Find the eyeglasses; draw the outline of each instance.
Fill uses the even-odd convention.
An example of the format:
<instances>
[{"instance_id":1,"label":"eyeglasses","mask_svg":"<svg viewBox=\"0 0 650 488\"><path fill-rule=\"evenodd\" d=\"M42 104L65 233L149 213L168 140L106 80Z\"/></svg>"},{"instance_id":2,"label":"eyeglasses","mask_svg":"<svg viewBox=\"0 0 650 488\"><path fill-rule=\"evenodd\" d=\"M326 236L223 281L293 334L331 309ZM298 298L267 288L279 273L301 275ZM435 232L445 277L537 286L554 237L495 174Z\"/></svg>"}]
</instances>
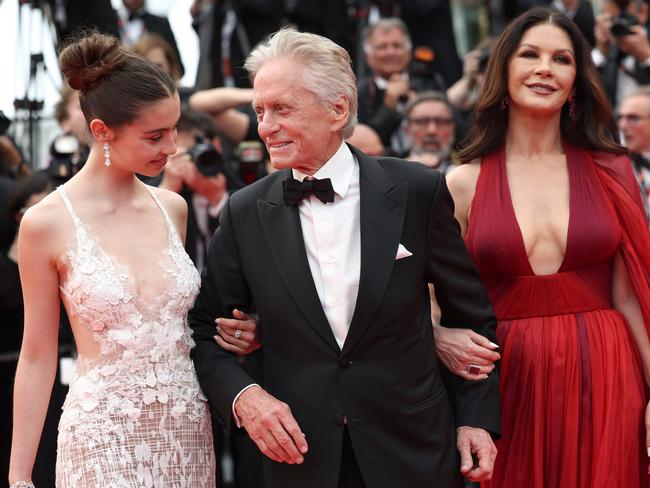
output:
<instances>
[{"instance_id":1,"label":"eyeglasses","mask_svg":"<svg viewBox=\"0 0 650 488\"><path fill-rule=\"evenodd\" d=\"M624 120L633 125L638 124L641 120L650 118L650 116L644 116L636 114L618 114L616 117L616 121L619 123L623 121Z\"/></svg>"},{"instance_id":2,"label":"eyeglasses","mask_svg":"<svg viewBox=\"0 0 650 488\"><path fill-rule=\"evenodd\" d=\"M426 128L432 123L439 127L444 128L451 126L454 122L452 118L432 117L423 117L419 118L413 118L408 120L409 123L414 125L419 128Z\"/></svg>"}]
</instances>

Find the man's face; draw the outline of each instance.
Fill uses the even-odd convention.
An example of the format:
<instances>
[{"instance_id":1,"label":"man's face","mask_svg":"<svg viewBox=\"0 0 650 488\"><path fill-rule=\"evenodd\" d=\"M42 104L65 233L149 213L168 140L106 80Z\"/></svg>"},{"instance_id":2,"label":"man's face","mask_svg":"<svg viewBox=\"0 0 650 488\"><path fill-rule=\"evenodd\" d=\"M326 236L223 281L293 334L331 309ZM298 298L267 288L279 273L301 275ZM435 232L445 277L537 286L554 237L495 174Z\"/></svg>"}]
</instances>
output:
<instances>
[{"instance_id":1,"label":"man's face","mask_svg":"<svg viewBox=\"0 0 650 488\"><path fill-rule=\"evenodd\" d=\"M412 109L407 120L406 133L410 140L412 145L412 150L417 153L448 154L454 141L454 134L455 126L453 118L446 104L436 100L428 100L415 105Z\"/></svg>"},{"instance_id":2,"label":"man's face","mask_svg":"<svg viewBox=\"0 0 650 488\"><path fill-rule=\"evenodd\" d=\"M618 127L625 140L625 144L631 152L638 153L645 153L650 152L650 97L643 95L627 97L622 103L619 111L618 120Z\"/></svg>"},{"instance_id":3,"label":"man's face","mask_svg":"<svg viewBox=\"0 0 650 488\"><path fill-rule=\"evenodd\" d=\"M123 0L123 3L126 8L130 11L135 12L141 9L144 5L144 0Z\"/></svg>"},{"instance_id":4,"label":"man's face","mask_svg":"<svg viewBox=\"0 0 650 488\"><path fill-rule=\"evenodd\" d=\"M376 28L368 40L370 50L366 54L368 65L375 74L383 78L388 79L392 74L404 72L406 69L411 59L411 54L407 45L407 38L399 28L395 27L387 30Z\"/></svg>"},{"instance_id":5,"label":"man's face","mask_svg":"<svg viewBox=\"0 0 650 488\"><path fill-rule=\"evenodd\" d=\"M267 148L274 169L295 168L307 174L313 174L335 153L342 141L341 131L347 120L348 109L347 100L342 97L340 102L326 106L310 91L305 88L302 79L303 69L293 60L282 58L266 62L255 76L253 90L253 107L257 115L258 131Z\"/></svg>"}]
</instances>

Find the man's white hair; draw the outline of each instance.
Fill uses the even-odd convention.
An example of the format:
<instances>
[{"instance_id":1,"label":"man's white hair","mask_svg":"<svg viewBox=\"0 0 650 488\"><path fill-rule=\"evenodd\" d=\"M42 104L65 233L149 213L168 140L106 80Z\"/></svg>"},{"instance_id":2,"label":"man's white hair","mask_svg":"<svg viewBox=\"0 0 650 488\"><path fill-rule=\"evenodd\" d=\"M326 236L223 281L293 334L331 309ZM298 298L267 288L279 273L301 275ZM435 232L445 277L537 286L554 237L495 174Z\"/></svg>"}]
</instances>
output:
<instances>
[{"instance_id":1,"label":"man's white hair","mask_svg":"<svg viewBox=\"0 0 650 488\"><path fill-rule=\"evenodd\" d=\"M357 121L357 99L356 78L353 71L350 57L346 50L329 39L315 34L299 32L292 28L284 28L269 37L267 41L260 43L249 55L244 66L253 80L264 64L273 59L286 58L296 61L296 69L302 69L302 79L304 88L313 93L323 105L328 106L339 101L341 95L347 99L349 107L348 119L343 129L343 137L347 138L352 134Z\"/></svg>"}]
</instances>

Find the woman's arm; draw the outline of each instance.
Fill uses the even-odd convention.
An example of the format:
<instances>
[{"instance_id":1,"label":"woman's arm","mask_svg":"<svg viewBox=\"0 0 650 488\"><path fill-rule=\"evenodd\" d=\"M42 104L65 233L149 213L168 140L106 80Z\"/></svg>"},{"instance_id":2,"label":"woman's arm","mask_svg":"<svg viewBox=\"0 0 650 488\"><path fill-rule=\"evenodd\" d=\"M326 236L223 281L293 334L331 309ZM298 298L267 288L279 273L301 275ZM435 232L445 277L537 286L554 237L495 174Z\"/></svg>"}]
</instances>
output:
<instances>
[{"instance_id":1,"label":"woman's arm","mask_svg":"<svg viewBox=\"0 0 650 488\"><path fill-rule=\"evenodd\" d=\"M622 257L619 252L614 261L612 291L612 295L614 308L623 314L635 343L641 359L645 381L647 385L650 385L650 341L637 298L628 276ZM648 449L648 454L650 457L650 402L646 407L645 416L646 438L646 446Z\"/></svg>"},{"instance_id":2,"label":"woman's arm","mask_svg":"<svg viewBox=\"0 0 650 488\"><path fill-rule=\"evenodd\" d=\"M650 342L636 295L629 280L627 272L621 256L617 254L614 263L613 275L612 294L614 308L623 314L626 319L629 329L634 340L641 358L644 376L647 384L650 385Z\"/></svg>"},{"instance_id":3,"label":"woman's arm","mask_svg":"<svg viewBox=\"0 0 650 488\"><path fill-rule=\"evenodd\" d=\"M47 410L57 365L57 350L59 315L59 286L58 275L53 257L51 225L40 212L32 214L30 209L21 221L18 240L18 255L25 310L23 342L15 380L14 401L14 420L9 479L10 484L18 480L30 480L33 466Z\"/></svg>"}]
</instances>

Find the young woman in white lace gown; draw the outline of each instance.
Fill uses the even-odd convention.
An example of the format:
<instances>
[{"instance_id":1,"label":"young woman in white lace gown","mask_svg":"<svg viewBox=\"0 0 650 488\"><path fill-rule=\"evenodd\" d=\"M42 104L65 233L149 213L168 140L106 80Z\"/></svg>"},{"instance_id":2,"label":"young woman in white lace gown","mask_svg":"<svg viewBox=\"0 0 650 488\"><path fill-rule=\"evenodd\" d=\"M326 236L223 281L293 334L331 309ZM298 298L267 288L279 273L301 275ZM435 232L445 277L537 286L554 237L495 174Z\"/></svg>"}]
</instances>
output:
<instances>
[{"instance_id":1,"label":"young woman in white lace gown","mask_svg":"<svg viewBox=\"0 0 650 488\"><path fill-rule=\"evenodd\" d=\"M56 479L58 487L214 487L215 464L208 406L198 384L188 352L193 345L185 315L198 293L199 276L183 248L187 211L185 201L175 193L143 185L134 173L154 176L161 172L169 156L175 153L175 126L179 116L179 100L172 79L155 65L124 50L115 39L94 33L67 47L61 54L62 69L72 87L81 90L80 102L94 141L88 161L76 176L26 213L21 224L18 255L25 300L25 334L16 379L14 432L10 471L10 483L30 479L56 366L57 334L60 298L69 314L78 350L78 361L60 422Z\"/></svg>"}]
</instances>

